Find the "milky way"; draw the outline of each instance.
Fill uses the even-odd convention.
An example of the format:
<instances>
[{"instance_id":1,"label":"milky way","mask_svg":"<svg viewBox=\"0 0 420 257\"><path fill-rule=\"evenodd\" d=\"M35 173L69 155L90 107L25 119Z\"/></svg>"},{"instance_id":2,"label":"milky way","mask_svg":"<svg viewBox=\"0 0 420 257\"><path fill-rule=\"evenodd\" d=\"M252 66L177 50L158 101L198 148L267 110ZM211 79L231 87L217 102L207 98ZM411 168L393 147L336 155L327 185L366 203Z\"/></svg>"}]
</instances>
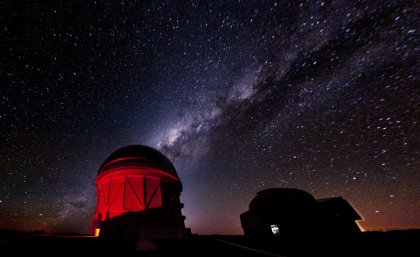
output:
<instances>
[{"instance_id":1,"label":"milky way","mask_svg":"<svg viewBox=\"0 0 420 257\"><path fill-rule=\"evenodd\" d=\"M258 191L272 187L292 187L306 190L318 198L344 196L365 219L358 224L365 230L420 228L419 120L420 115L418 7L411 1L188 1L93 2L59 1L51 4L28 3L21 5L5 3L1 16L1 75L2 79L0 125L1 158L0 165L0 228L33 229L88 233L95 204L95 176L102 161L117 148L130 144L146 144L161 150L174 162L184 187L181 199L185 205L186 224L196 233L242 234L238 215L247 209L249 202Z\"/></svg>"}]
</instances>

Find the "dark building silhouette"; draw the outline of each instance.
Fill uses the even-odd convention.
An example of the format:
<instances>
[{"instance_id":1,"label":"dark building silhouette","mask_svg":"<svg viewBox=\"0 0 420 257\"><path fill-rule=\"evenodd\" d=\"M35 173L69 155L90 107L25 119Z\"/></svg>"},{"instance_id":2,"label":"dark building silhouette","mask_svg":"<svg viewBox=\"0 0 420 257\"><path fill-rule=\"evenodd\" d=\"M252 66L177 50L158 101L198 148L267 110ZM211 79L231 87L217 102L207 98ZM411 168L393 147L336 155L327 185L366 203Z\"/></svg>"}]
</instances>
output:
<instances>
[{"instance_id":1,"label":"dark building silhouette","mask_svg":"<svg viewBox=\"0 0 420 257\"><path fill-rule=\"evenodd\" d=\"M289 188L274 188L258 192L256 197L252 199L249 206L249 210L240 215L241 223L245 235L253 237L274 237L279 236L283 238L293 238L324 235L332 236L337 235L348 235L361 232L355 221L362 219L347 201L340 197L316 200L312 195L302 190Z\"/></svg>"},{"instance_id":2,"label":"dark building silhouette","mask_svg":"<svg viewBox=\"0 0 420 257\"><path fill-rule=\"evenodd\" d=\"M185 236L184 216L180 213L183 205L180 201L180 194L182 190L182 185L175 169L171 162L160 152L150 147L141 145L131 145L119 149L110 155L101 165L96 179L97 193L97 204L93 220L92 233L98 236L110 238L128 238L145 239L168 238L181 238Z\"/></svg>"},{"instance_id":3,"label":"dark building silhouette","mask_svg":"<svg viewBox=\"0 0 420 257\"><path fill-rule=\"evenodd\" d=\"M346 200L341 197L335 197L333 198L317 199L317 218L322 230L322 234L335 235L346 235L358 233L361 231L355 221L363 219L356 211Z\"/></svg>"}]
</instances>

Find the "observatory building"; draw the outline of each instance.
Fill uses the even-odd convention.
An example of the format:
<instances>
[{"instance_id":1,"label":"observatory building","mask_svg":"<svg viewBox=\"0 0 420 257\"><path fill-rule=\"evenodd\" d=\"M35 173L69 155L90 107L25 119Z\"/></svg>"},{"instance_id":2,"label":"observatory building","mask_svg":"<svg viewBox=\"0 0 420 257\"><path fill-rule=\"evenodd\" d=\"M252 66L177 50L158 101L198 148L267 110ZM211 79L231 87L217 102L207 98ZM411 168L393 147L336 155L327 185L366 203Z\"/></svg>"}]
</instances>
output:
<instances>
[{"instance_id":1,"label":"observatory building","mask_svg":"<svg viewBox=\"0 0 420 257\"><path fill-rule=\"evenodd\" d=\"M245 236L265 238L273 237L290 238L294 238L316 236L337 236L350 235L361 232L355 221L362 219L359 215L347 201L341 197L337 197L317 200L310 194L302 190L290 188L274 188L258 192L256 197L252 199L249 205L249 210L240 215L241 223Z\"/></svg>"},{"instance_id":2,"label":"observatory building","mask_svg":"<svg viewBox=\"0 0 420 257\"><path fill-rule=\"evenodd\" d=\"M117 150L108 157L101 165L96 179L97 193L97 203L92 226L92 234L102 237L113 238L155 239L162 238L184 238L186 231L184 221L185 217L180 213L183 205L180 201L180 194L182 190L182 185L175 169L171 162L160 152L150 147L141 145L130 145Z\"/></svg>"}]
</instances>

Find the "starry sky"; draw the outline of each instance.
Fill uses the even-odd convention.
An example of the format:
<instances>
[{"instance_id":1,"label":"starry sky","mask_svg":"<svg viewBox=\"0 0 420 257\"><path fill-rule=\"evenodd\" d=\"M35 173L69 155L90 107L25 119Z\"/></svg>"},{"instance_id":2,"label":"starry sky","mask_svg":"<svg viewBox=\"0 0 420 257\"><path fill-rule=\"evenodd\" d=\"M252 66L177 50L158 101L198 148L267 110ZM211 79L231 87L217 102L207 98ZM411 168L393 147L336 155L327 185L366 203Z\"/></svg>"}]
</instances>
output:
<instances>
[{"instance_id":1,"label":"starry sky","mask_svg":"<svg viewBox=\"0 0 420 257\"><path fill-rule=\"evenodd\" d=\"M88 233L95 206L95 179L100 163L117 148L131 144L145 144L159 149L173 161L184 187L181 197L186 224L195 234L242 234L239 217L259 190L274 187L291 187L306 190L317 198L344 196L365 219L358 224L365 230L378 230L420 228L420 165L419 8L414 1L367 0L363 1L197 1L124 1L51 1L1 2L0 27L1 48L0 69L0 228Z\"/></svg>"}]
</instances>

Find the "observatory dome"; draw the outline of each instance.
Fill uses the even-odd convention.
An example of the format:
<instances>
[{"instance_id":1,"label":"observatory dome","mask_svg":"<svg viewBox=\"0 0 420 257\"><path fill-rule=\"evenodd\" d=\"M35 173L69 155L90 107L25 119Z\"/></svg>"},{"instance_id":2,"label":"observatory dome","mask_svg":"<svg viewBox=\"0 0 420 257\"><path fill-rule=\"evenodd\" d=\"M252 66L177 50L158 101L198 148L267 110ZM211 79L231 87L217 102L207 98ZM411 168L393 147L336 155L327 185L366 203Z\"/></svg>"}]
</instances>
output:
<instances>
[{"instance_id":1,"label":"observatory dome","mask_svg":"<svg viewBox=\"0 0 420 257\"><path fill-rule=\"evenodd\" d=\"M310 194L302 190L291 188L273 188L258 192L256 197L250 202L249 209L270 212L274 210L281 210L281 213L286 214L303 214L312 211L315 206L316 202L315 198Z\"/></svg>"},{"instance_id":2,"label":"observatory dome","mask_svg":"<svg viewBox=\"0 0 420 257\"><path fill-rule=\"evenodd\" d=\"M179 179L176 171L173 165L170 160L157 150L153 148L147 146L141 145L130 145L120 148L115 151L104 161L100 167L98 172L98 176L99 176L115 168L123 166L125 167L130 166L139 166L144 167L155 168L165 172Z\"/></svg>"},{"instance_id":3,"label":"observatory dome","mask_svg":"<svg viewBox=\"0 0 420 257\"><path fill-rule=\"evenodd\" d=\"M157 150L143 145L131 145L116 149L101 165L96 178L97 194L97 203L92 225L92 234L110 238L182 238L186 233L184 221L185 217L181 212L183 205L180 201L180 195L182 191L182 184L174 167L170 160Z\"/></svg>"}]
</instances>

